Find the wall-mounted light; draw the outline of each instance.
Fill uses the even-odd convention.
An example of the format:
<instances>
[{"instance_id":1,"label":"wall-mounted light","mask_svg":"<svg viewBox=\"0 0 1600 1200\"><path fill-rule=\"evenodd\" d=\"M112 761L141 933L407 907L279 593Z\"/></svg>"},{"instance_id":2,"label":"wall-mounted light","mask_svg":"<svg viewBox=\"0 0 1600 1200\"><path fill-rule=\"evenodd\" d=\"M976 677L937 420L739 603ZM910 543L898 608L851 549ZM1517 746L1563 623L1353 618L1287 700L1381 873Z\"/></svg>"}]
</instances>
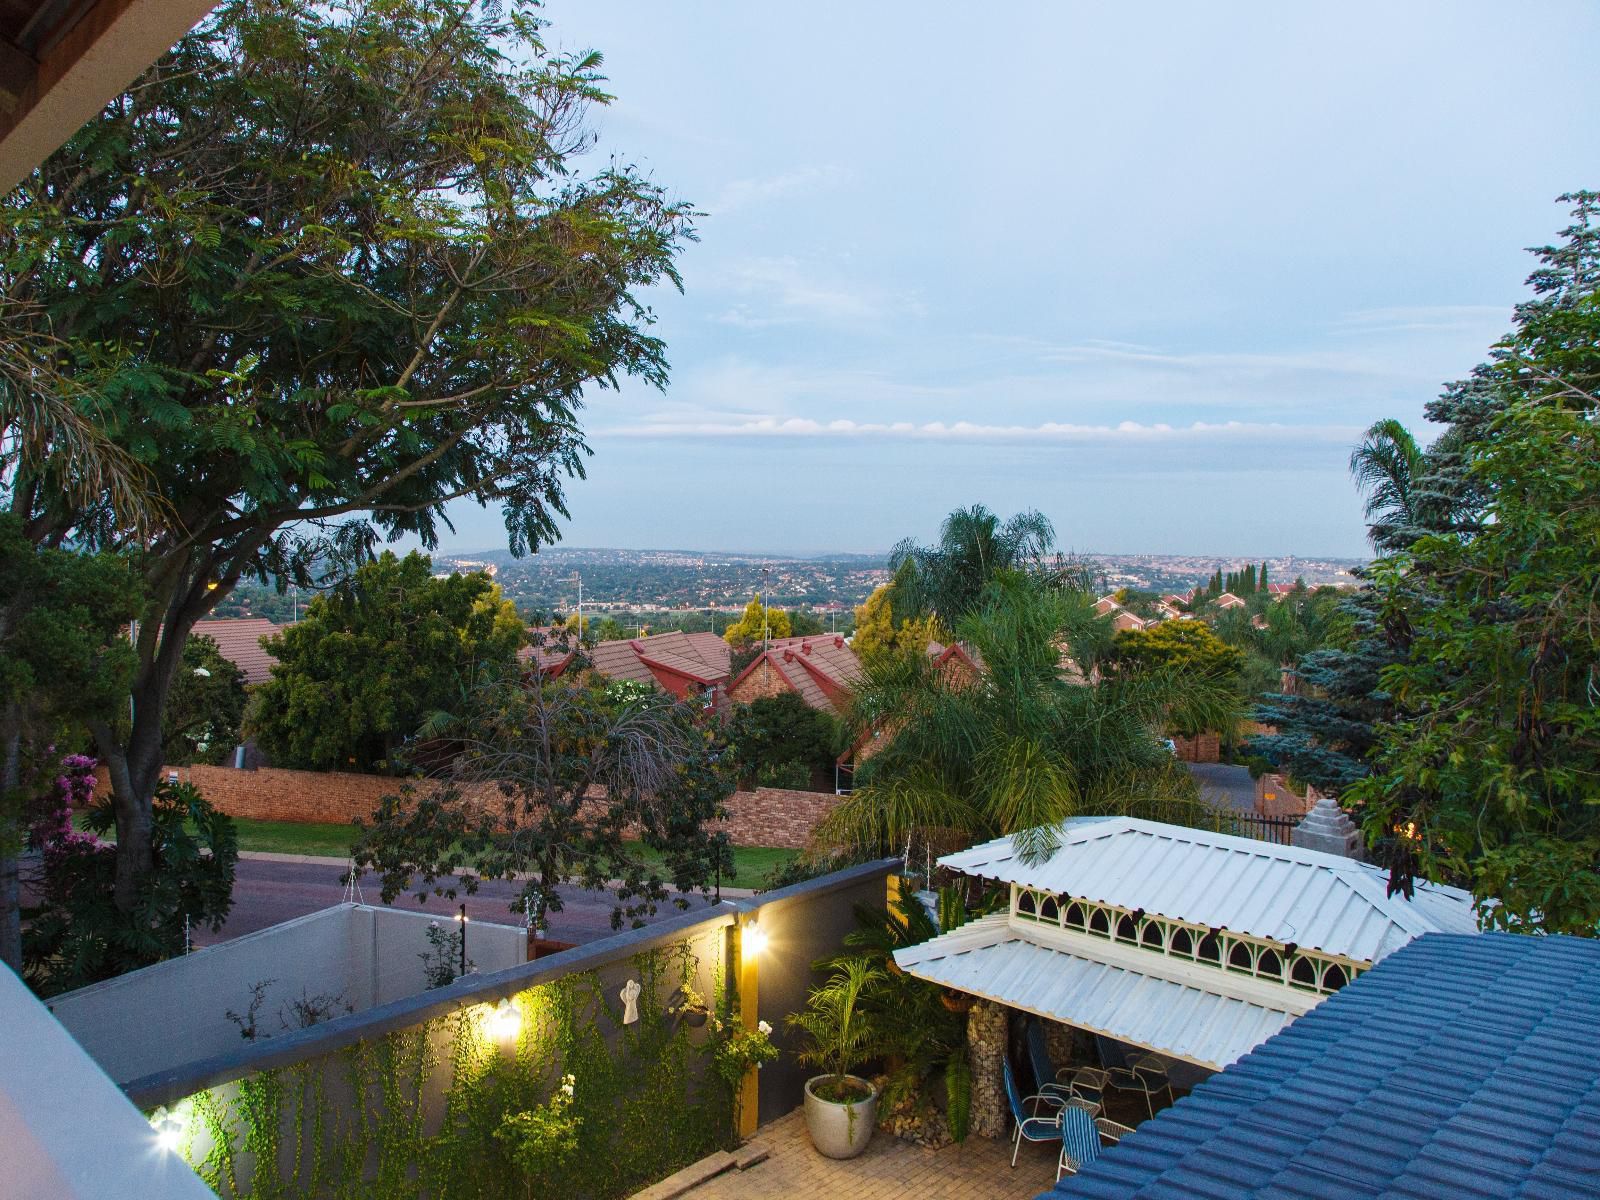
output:
<instances>
[{"instance_id":1,"label":"wall-mounted light","mask_svg":"<svg viewBox=\"0 0 1600 1200\"><path fill-rule=\"evenodd\" d=\"M752 956L760 956L765 950L768 943L768 938L766 933L753 918L742 927L741 947L744 952Z\"/></svg>"},{"instance_id":2,"label":"wall-mounted light","mask_svg":"<svg viewBox=\"0 0 1600 1200\"><path fill-rule=\"evenodd\" d=\"M510 998L503 998L497 1004L486 1020L488 1030L493 1037L503 1041L513 1038L520 1032L522 1025L520 1010Z\"/></svg>"},{"instance_id":3,"label":"wall-mounted light","mask_svg":"<svg viewBox=\"0 0 1600 1200\"><path fill-rule=\"evenodd\" d=\"M178 1150L186 1124L181 1113L175 1109L170 1110L165 1106L161 1106L151 1115L150 1122L155 1133L156 1141L159 1148L165 1151L174 1152Z\"/></svg>"}]
</instances>

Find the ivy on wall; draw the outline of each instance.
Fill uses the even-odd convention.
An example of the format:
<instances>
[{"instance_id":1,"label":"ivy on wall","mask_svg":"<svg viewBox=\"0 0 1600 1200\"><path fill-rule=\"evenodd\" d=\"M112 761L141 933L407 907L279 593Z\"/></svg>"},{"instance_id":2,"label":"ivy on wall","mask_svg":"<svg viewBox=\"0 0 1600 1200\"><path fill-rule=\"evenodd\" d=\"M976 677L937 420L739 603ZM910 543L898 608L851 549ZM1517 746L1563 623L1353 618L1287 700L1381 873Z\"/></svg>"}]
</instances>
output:
<instances>
[{"instance_id":1,"label":"ivy on wall","mask_svg":"<svg viewBox=\"0 0 1600 1200\"><path fill-rule=\"evenodd\" d=\"M631 961L640 985L637 1022L624 1026L622 1003L592 971L526 989L514 998L515 1022L481 1004L302 1063L261 1073L192 1097L184 1155L219 1196L245 1200L537 1200L545 1196L589 1200L626 1196L727 1143L732 1129L733 1091L707 1066L712 1046L668 1007L684 983L693 986L701 966L688 941L635 956ZM557 1190L502 1131L509 1116L529 1128L556 1118L565 1137ZM728 1007L720 963L713 966L718 1010ZM570 1076L570 1101L560 1089Z\"/></svg>"}]
</instances>

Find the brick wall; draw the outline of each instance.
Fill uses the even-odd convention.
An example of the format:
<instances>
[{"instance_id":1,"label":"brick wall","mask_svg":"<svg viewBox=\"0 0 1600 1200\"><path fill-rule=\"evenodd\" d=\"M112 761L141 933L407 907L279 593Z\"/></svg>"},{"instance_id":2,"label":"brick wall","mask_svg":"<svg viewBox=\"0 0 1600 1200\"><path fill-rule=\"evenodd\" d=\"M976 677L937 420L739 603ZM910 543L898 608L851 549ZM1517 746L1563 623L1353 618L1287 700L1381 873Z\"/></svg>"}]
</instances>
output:
<instances>
[{"instance_id":1,"label":"brick wall","mask_svg":"<svg viewBox=\"0 0 1600 1200\"><path fill-rule=\"evenodd\" d=\"M763 657L752 670L739 681L737 687L729 690L730 698L739 703L749 704L759 699L768 698L794 690L788 680L776 670L768 659Z\"/></svg>"},{"instance_id":2,"label":"brick wall","mask_svg":"<svg viewBox=\"0 0 1600 1200\"><path fill-rule=\"evenodd\" d=\"M349 823L358 818L369 818L383 795L397 792L403 780L366 774L310 772L273 768L242 770L217 766L165 767L164 773L176 771L184 781L193 783L210 802L226 814L240 818L301 823ZM728 819L713 826L717 831L726 830L735 845L804 849L816 824L839 802L833 793L766 788L735 792L727 801ZM100 792L107 790L103 767Z\"/></svg>"},{"instance_id":3,"label":"brick wall","mask_svg":"<svg viewBox=\"0 0 1600 1200\"><path fill-rule=\"evenodd\" d=\"M1315 788L1306 787L1303 795L1292 787L1283 775L1272 773L1265 773L1256 781L1256 811L1263 816L1298 816L1306 814L1322 796Z\"/></svg>"},{"instance_id":4,"label":"brick wall","mask_svg":"<svg viewBox=\"0 0 1600 1200\"><path fill-rule=\"evenodd\" d=\"M1177 756L1181 761L1196 763L1218 763L1220 756L1220 738L1216 732L1207 732L1194 737L1174 737Z\"/></svg>"},{"instance_id":5,"label":"brick wall","mask_svg":"<svg viewBox=\"0 0 1600 1200\"><path fill-rule=\"evenodd\" d=\"M814 828L839 802L839 797L832 793L766 788L759 788L752 792L737 791L727 801L728 819L717 824L718 829L726 829L735 845L803 849L808 844Z\"/></svg>"}]
</instances>

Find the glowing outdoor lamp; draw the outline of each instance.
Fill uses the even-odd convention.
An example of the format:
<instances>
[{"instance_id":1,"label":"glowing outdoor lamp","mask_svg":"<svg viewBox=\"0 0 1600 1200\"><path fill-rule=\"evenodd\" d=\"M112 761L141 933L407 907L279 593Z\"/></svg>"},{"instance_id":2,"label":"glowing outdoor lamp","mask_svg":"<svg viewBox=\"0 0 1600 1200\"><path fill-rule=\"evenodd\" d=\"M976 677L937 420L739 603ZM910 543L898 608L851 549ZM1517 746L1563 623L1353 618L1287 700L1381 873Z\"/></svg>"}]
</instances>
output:
<instances>
[{"instance_id":1,"label":"glowing outdoor lamp","mask_svg":"<svg viewBox=\"0 0 1600 1200\"><path fill-rule=\"evenodd\" d=\"M174 1152L178 1150L185 1127L185 1123L180 1113L161 1105L152 1115L150 1121L155 1132L157 1145L164 1151Z\"/></svg>"},{"instance_id":2,"label":"glowing outdoor lamp","mask_svg":"<svg viewBox=\"0 0 1600 1200\"><path fill-rule=\"evenodd\" d=\"M486 1025L491 1035L500 1040L510 1040L521 1030L521 1014L519 1009L510 998L502 998L487 1018Z\"/></svg>"},{"instance_id":3,"label":"glowing outdoor lamp","mask_svg":"<svg viewBox=\"0 0 1600 1200\"><path fill-rule=\"evenodd\" d=\"M766 933L753 918L742 927L741 948L751 956L760 956L765 950L768 943L768 938Z\"/></svg>"}]
</instances>

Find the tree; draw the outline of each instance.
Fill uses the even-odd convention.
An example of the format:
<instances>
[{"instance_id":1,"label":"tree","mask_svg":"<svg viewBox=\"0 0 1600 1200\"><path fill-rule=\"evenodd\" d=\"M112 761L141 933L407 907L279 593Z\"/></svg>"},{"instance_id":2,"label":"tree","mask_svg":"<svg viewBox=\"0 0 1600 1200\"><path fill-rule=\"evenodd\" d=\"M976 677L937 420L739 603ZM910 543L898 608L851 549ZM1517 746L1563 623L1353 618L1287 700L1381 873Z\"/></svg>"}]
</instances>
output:
<instances>
[{"instance_id":1,"label":"tree","mask_svg":"<svg viewBox=\"0 0 1600 1200\"><path fill-rule=\"evenodd\" d=\"M935 636L938 621L931 617L895 619L892 585L882 585L874 590L856 611L856 631L852 639L852 649L864 663L882 656L906 652L923 654Z\"/></svg>"},{"instance_id":2,"label":"tree","mask_svg":"<svg viewBox=\"0 0 1600 1200\"><path fill-rule=\"evenodd\" d=\"M53 790L61 756L55 745L81 734L88 719L114 720L132 672L132 652L122 631L139 604L139 586L129 561L113 555L85 555L63 550L36 550L16 516L0 511L0 961L19 971L22 964L22 934L19 917L19 855L22 838L41 796Z\"/></svg>"},{"instance_id":3,"label":"tree","mask_svg":"<svg viewBox=\"0 0 1600 1200\"><path fill-rule=\"evenodd\" d=\"M163 734L166 762L177 765L200 763L215 765L225 763L240 740L240 732L247 701L244 672L235 664L223 656L214 640L203 635L192 635L185 647L166 707Z\"/></svg>"},{"instance_id":4,"label":"tree","mask_svg":"<svg viewBox=\"0 0 1600 1200\"><path fill-rule=\"evenodd\" d=\"M1381 552L1402 547L1416 538L1423 516L1417 483L1426 470L1423 451L1407 428L1398 420L1384 419L1374 423L1366 432L1362 442L1350 454L1349 469L1365 499L1365 513L1373 546Z\"/></svg>"},{"instance_id":5,"label":"tree","mask_svg":"<svg viewBox=\"0 0 1600 1200\"><path fill-rule=\"evenodd\" d=\"M938 543L924 547L907 538L892 549L888 565L896 574L894 592L896 621L915 616L936 616L945 628L954 629L961 618L980 608L992 583L1000 573L1044 568L1055 539L1053 526L1041 513L1030 509L1003 521L981 504L953 511L943 522Z\"/></svg>"},{"instance_id":6,"label":"tree","mask_svg":"<svg viewBox=\"0 0 1600 1200\"><path fill-rule=\"evenodd\" d=\"M792 636L792 627L788 613L782 609L769 607L762 604L761 597L758 592L747 605L739 621L727 628L722 637L732 646L757 645L765 641Z\"/></svg>"},{"instance_id":7,"label":"tree","mask_svg":"<svg viewBox=\"0 0 1600 1200\"><path fill-rule=\"evenodd\" d=\"M1295 662L1292 673L1297 685L1293 692L1276 692L1260 697L1254 717L1277 732L1253 737L1245 744L1250 753L1262 755L1283 771L1335 798L1370 774L1370 763L1382 725L1393 717L1393 700L1380 684L1381 671L1402 658L1383 630L1375 591L1368 587L1342 600L1339 615L1331 627L1328 645L1305 651Z\"/></svg>"},{"instance_id":8,"label":"tree","mask_svg":"<svg viewBox=\"0 0 1600 1200\"><path fill-rule=\"evenodd\" d=\"M582 472L581 393L631 374L662 384L667 364L637 290L676 277L672 259L691 231L690 209L624 163L578 174L587 110L602 102L598 55L550 53L527 6L400 0L379 6L228 1L0 203L0 301L8 361L59 363L49 377L7 371L7 401L61 399L146 474L165 517L138 534L112 516L114 493L61 486L59 459L21 457L5 486L34 544L138 549L147 596L139 627L131 731L98 721L94 732L111 777L117 818L117 904L130 912L153 861L151 800L160 774L164 708L191 628L245 576L308 582L319 564L366 556L380 537L416 536L430 548L452 499L501 504L512 549L519 553L555 538L565 478Z\"/></svg>"},{"instance_id":9,"label":"tree","mask_svg":"<svg viewBox=\"0 0 1600 1200\"><path fill-rule=\"evenodd\" d=\"M278 660L258 690L249 728L276 763L308 769L395 770L397 752L435 710L457 708L461 697L485 677L511 673L526 633L515 609L485 573L433 577L430 558L414 552L401 559L388 552L357 570L353 580L312 601L302 621L285 628L266 644Z\"/></svg>"},{"instance_id":10,"label":"tree","mask_svg":"<svg viewBox=\"0 0 1600 1200\"><path fill-rule=\"evenodd\" d=\"M458 735L463 750L435 780L405 784L397 794L385 797L352 851L357 871L377 871L386 903L413 887L419 900L434 895L472 894L484 878L523 881L511 911L529 906L536 928L563 908L562 890L572 885L596 890L620 880L611 924L618 929L627 918L637 925L668 899L668 884L680 893L672 903L687 908L682 892L706 890L715 873L733 869L726 834L707 831L732 786L717 740L693 707L656 692L615 702L602 687L560 680L529 686L518 680L498 680L478 689Z\"/></svg>"},{"instance_id":11,"label":"tree","mask_svg":"<svg viewBox=\"0 0 1600 1200\"><path fill-rule=\"evenodd\" d=\"M1113 662L1127 668L1164 668L1182 671L1196 677L1212 679L1231 684L1236 681L1244 665L1244 654L1237 648L1230 645L1201 621L1167 621L1142 630L1124 630L1116 633L1113 644Z\"/></svg>"},{"instance_id":12,"label":"tree","mask_svg":"<svg viewBox=\"0 0 1600 1200\"><path fill-rule=\"evenodd\" d=\"M1476 480L1491 500L1479 530L1470 537L1428 535L1403 554L1381 561L1375 573L1382 603L1399 608L1413 635L1406 661L1383 670L1381 683L1401 704L1401 717L1383 732L1372 776L1353 790L1366 807L1368 836L1389 847L1393 886L1408 888L1411 873L1470 879L1489 922L1500 928L1594 935L1600 926L1600 812L1594 801L1600 778L1600 713L1595 704L1595 664L1600 657L1600 487L1600 395L1568 403L1560 396L1513 401L1492 425L1493 439L1471 465ZM1425 580L1432 602L1417 606L1410 597L1416 579Z\"/></svg>"},{"instance_id":13,"label":"tree","mask_svg":"<svg viewBox=\"0 0 1600 1200\"><path fill-rule=\"evenodd\" d=\"M784 692L737 706L728 722L726 737L737 778L757 785L810 787L815 776L823 773L830 781L827 789L832 790L831 778L836 756L842 748L842 736L836 720L830 714L814 709L794 692Z\"/></svg>"},{"instance_id":14,"label":"tree","mask_svg":"<svg viewBox=\"0 0 1600 1200\"><path fill-rule=\"evenodd\" d=\"M1044 854L1054 847L1054 830L1064 818L1081 814L1126 813L1179 821L1202 821L1206 814L1190 774L1160 745L1159 734L1168 721L1220 721L1235 709L1231 691L1212 680L1163 667L1117 674L1094 684L1073 683L1061 669L1062 643L1070 641L1069 616L1094 620L1087 603L1070 609L1065 596L1016 574L999 577L991 605L959 622L956 632L986 663L982 686L974 687L939 670L923 655L898 655L871 662L852 702L848 721L853 739L879 733L885 745L858 769L855 787L818 827L819 840L843 848L904 845L909 837L973 839L1019 833L1029 854Z\"/></svg>"}]
</instances>

